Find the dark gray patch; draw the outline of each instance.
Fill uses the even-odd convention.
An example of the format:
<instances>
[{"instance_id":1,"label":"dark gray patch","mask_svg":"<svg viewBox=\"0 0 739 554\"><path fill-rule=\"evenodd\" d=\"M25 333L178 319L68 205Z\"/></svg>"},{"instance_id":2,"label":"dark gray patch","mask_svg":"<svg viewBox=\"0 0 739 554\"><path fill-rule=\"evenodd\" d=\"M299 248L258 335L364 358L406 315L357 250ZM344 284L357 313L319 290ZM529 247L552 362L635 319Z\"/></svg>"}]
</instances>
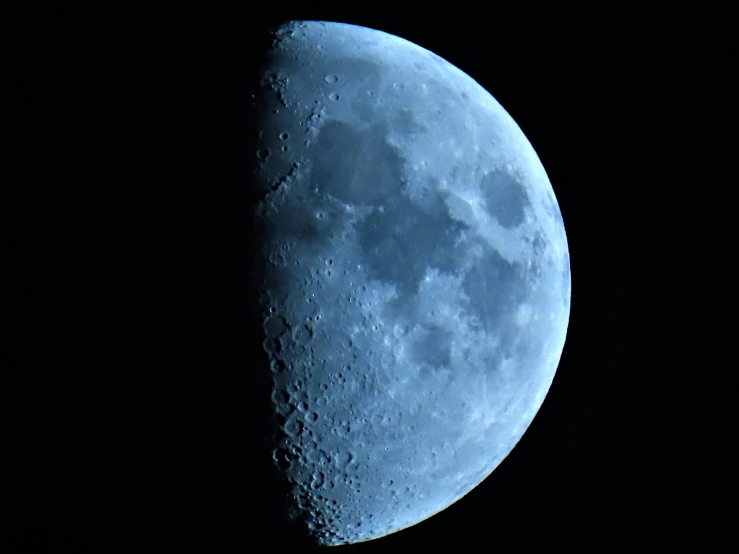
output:
<instances>
[{"instance_id":1,"label":"dark gray patch","mask_svg":"<svg viewBox=\"0 0 739 554\"><path fill-rule=\"evenodd\" d=\"M501 338L501 346L504 350L512 344L514 338L515 327L512 323L512 318L515 313L516 307L527 298L526 284L522 276L520 267L507 261L494 249L486 247L485 252L476 265L468 271L463 280L463 290L470 300L467 310L478 318L484 331Z\"/></svg>"},{"instance_id":2,"label":"dark gray patch","mask_svg":"<svg viewBox=\"0 0 739 554\"><path fill-rule=\"evenodd\" d=\"M487 211L497 219L501 226L508 230L521 224L524 219L524 208L530 204L529 199L522 184L516 182L513 176L503 171L495 171L484 176L480 186Z\"/></svg>"},{"instance_id":3,"label":"dark gray patch","mask_svg":"<svg viewBox=\"0 0 739 554\"><path fill-rule=\"evenodd\" d=\"M282 334L288 327L286 320L280 316L271 316L266 320L264 325L264 329L268 337L276 338L281 336Z\"/></svg>"},{"instance_id":4,"label":"dark gray patch","mask_svg":"<svg viewBox=\"0 0 739 554\"><path fill-rule=\"evenodd\" d=\"M265 291L276 305L283 301L292 290L293 284L287 272L270 264L265 264L262 290Z\"/></svg>"},{"instance_id":5,"label":"dark gray patch","mask_svg":"<svg viewBox=\"0 0 739 554\"><path fill-rule=\"evenodd\" d=\"M416 134L424 130L424 127L418 123L411 110L404 109L397 112L393 119L391 127L393 131L401 134L408 135Z\"/></svg>"},{"instance_id":6,"label":"dark gray patch","mask_svg":"<svg viewBox=\"0 0 739 554\"><path fill-rule=\"evenodd\" d=\"M363 59L342 59L341 68L336 74L339 83L346 92L343 96L350 104L351 108L360 120L370 123L376 122L381 119L383 115L376 101L377 94L371 95L367 93L378 91L382 83L381 70L379 65ZM323 86L327 89L337 86L333 83L324 82Z\"/></svg>"},{"instance_id":7,"label":"dark gray patch","mask_svg":"<svg viewBox=\"0 0 739 554\"><path fill-rule=\"evenodd\" d=\"M378 204L391 195L397 194L401 187L404 176L402 168L402 160L397 151L386 143L384 129L378 126L365 130L356 129L345 123L338 121L329 121L322 127L314 144L313 169L311 175L312 184L320 191L348 203L361 204Z\"/></svg>"},{"instance_id":8,"label":"dark gray patch","mask_svg":"<svg viewBox=\"0 0 739 554\"><path fill-rule=\"evenodd\" d=\"M278 206L267 197L262 203L264 208L260 216L262 241L263 245L271 245L274 253L277 244L283 244L287 239L300 244L299 252L305 252L307 248L312 251L325 247L329 242L331 236L341 232L342 228L346 225L346 214L336 205L326 202L312 191L305 190L305 182L291 184L282 204Z\"/></svg>"},{"instance_id":9,"label":"dark gray patch","mask_svg":"<svg viewBox=\"0 0 739 554\"><path fill-rule=\"evenodd\" d=\"M376 111L378 107L374 96L370 96L369 91L357 93L365 96L368 98L351 102L352 109L355 113L360 121L367 123L371 123L376 120Z\"/></svg>"},{"instance_id":10,"label":"dark gray patch","mask_svg":"<svg viewBox=\"0 0 739 554\"><path fill-rule=\"evenodd\" d=\"M423 328L418 340L414 341L410 348L410 354L413 359L420 363L427 364L434 368L441 368L449 365L451 358L451 345L453 334L437 325Z\"/></svg>"},{"instance_id":11,"label":"dark gray patch","mask_svg":"<svg viewBox=\"0 0 739 554\"><path fill-rule=\"evenodd\" d=\"M450 218L442 199L437 197L430 201L427 211L423 211L404 195L396 194L387 198L382 211L378 210L369 215L357 225L359 243L363 251L363 258L372 278L394 283L399 296L403 298L416 292L419 283L430 266L446 272L451 272L458 268L459 258L455 251L455 242L464 225Z\"/></svg>"}]
</instances>

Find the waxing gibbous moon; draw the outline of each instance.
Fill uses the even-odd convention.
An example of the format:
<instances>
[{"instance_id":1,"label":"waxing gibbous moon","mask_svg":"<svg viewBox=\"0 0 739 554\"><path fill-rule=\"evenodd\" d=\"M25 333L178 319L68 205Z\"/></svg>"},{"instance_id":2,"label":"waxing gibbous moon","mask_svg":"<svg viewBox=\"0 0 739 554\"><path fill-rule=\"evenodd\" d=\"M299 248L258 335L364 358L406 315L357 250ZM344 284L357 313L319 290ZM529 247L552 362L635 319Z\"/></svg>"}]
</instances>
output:
<instances>
[{"instance_id":1,"label":"waxing gibbous moon","mask_svg":"<svg viewBox=\"0 0 739 554\"><path fill-rule=\"evenodd\" d=\"M263 314L263 346L269 361L275 422L274 462L291 487L290 512L316 541L329 546L376 539L413 525L448 507L484 480L512 450L536 415L551 385L564 345L570 309L570 282L568 246L560 210L547 175L531 144L504 108L473 79L437 55L394 35L353 25L321 22L292 22L279 28L266 58L255 103L259 118L259 143L252 155L258 200L253 216L260 240L251 283Z\"/></svg>"}]
</instances>

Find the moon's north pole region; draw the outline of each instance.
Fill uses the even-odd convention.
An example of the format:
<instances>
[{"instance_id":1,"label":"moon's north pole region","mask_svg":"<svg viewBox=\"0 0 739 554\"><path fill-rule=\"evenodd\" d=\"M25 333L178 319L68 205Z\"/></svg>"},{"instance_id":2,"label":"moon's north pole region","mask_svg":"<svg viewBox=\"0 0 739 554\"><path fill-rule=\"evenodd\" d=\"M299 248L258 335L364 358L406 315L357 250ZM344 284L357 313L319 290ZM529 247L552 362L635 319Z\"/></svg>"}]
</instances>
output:
<instances>
[{"instance_id":1,"label":"moon's north pole region","mask_svg":"<svg viewBox=\"0 0 739 554\"><path fill-rule=\"evenodd\" d=\"M484 480L514 448L541 406L554 377L564 345L570 310L570 280L568 246L561 213L548 177L531 144L505 109L473 79L434 53L396 36L354 25L311 21L281 25L266 56L254 105L258 112L258 144L254 153L254 182L260 196L254 214L260 240L252 283L262 309L264 341L271 371L276 430L273 459L292 489L290 516L306 524L306 532L322 545L348 544L378 538L418 523L453 504Z\"/></svg>"}]
</instances>

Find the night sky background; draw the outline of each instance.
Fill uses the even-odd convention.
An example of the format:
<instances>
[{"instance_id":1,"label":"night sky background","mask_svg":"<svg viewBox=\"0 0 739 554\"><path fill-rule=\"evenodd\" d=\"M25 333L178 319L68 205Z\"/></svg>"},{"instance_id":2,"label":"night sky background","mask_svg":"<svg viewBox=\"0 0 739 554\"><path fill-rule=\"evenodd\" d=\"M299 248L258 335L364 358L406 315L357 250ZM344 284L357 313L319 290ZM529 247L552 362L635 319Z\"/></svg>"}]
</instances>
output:
<instances>
[{"instance_id":1,"label":"night sky background","mask_svg":"<svg viewBox=\"0 0 739 554\"><path fill-rule=\"evenodd\" d=\"M2 69L16 125L18 173L11 181L9 247L11 333L5 335L0 390L0 551L4 553L90 553L311 551L297 530L280 519L283 489L273 477L264 435L268 403L246 274L256 238L250 230L249 170L254 151L250 95L269 27L291 18L342 21L390 32L429 49L473 77L503 105L533 144L550 178L564 217L571 257L572 307L567 341L551 392L524 438L490 478L450 508L419 525L377 541L341 548L341 552L376 552L403 548L447 552L576 548L599 551L614 547L733 551L736 544L736 467L735 296L736 213L730 210L736 184L736 106L739 54L728 10L675 8L662 12L595 6L591 9L487 6L487 14L457 3L412 16L413 9L310 7L310 2L253 8L91 9L71 7L15 13L15 63Z\"/></svg>"}]
</instances>

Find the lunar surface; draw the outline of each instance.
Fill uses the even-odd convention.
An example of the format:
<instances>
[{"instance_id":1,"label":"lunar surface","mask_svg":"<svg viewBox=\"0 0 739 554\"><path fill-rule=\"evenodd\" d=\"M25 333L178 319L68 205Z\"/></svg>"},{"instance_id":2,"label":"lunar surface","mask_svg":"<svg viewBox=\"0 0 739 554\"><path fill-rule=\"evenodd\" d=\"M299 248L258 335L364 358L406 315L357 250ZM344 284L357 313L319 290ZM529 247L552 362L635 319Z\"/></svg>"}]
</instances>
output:
<instances>
[{"instance_id":1,"label":"lunar surface","mask_svg":"<svg viewBox=\"0 0 739 554\"><path fill-rule=\"evenodd\" d=\"M512 450L536 415L551 385L564 345L570 309L570 281L568 247L561 213L547 174L529 141L503 107L473 79L438 56L403 39L379 31L340 23L292 22L277 29L253 106L259 115L258 146L251 154L254 164L253 183L260 197L253 215L260 242L251 283L263 313L263 347L269 360L275 421L274 462L292 488L290 513L320 545L341 545L374 539L413 525L450 506L486 478Z\"/></svg>"}]
</instances>

